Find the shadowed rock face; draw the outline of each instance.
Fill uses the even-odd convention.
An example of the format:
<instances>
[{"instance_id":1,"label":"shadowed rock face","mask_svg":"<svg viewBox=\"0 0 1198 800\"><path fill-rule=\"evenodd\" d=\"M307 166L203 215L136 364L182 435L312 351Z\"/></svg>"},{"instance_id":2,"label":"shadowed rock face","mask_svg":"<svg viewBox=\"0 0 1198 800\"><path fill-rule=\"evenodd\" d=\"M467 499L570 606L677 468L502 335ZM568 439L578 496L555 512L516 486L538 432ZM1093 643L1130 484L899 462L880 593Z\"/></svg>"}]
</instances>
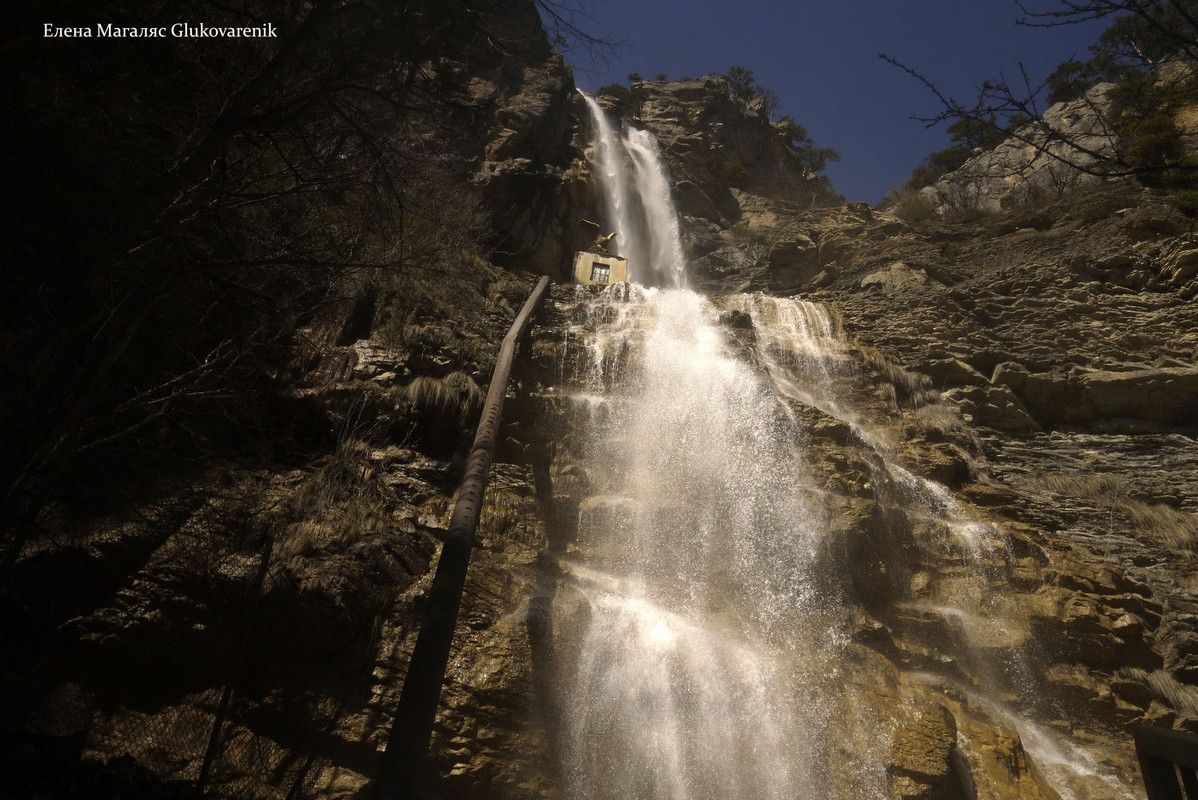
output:
<instances>
[{"instance_id":1,"label":"shadowed rock face","mask_svg":"<svg viewBox=\"0 0 1198 800\"><path fill-rule=\"evenodd\" d=\"M467 135L457 143L470 162L469 180L480 188L489 216L496 261L512 269L564 276L574 249L570 235L585 198L577 179L576 152L570 147L575 125L573 102L576 96L572 73L561 55L551 50L533 3L513 2L505 18L506 25L497 35L520 44L520 56L503 55L464 64L461 79L467 87L465 107L471 109Z\"/></svg>"}]
</instances>

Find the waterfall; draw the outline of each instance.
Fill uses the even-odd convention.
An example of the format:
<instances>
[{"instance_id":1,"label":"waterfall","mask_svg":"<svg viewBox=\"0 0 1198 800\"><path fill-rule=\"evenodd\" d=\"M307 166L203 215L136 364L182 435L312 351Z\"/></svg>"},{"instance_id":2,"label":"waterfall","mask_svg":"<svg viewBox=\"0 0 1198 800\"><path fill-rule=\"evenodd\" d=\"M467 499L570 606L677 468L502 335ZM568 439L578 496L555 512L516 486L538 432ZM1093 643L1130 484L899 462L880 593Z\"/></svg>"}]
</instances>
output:
<instances>
[{"instance_id":1,"label":"waterfall","mask_svg":"<svg viewBox=\"0 0 1198 800\"><path fill-rule=\"evenodd\" d=\"M665 284L676 288L684 285L685 267L678 217L655 136L644 130L628 130L624 138L625 148L633 160L637 191L642 200L649 232L646 257L648 266Z\"/></svg>"},{"instance_id":2,"label":"waterfall","mask_svg":"<svg viewBox=\"0 0 1198 800\"><path fill-rule=\"evenodd\" d=\"M613 127L594 97L583 93L595 128L596 142L595 164L600 186L605 202L608 226L617 232L617 238L609 247L613 252L624 256L635 264L644 249L640 245L640 225L633 222L637 217L631 208L632 194L624 157L624 150Z\"/></svg>"},{"instance_id":3,"label":"waterfall","mask_svg":"<svg viewBox=\"0 0 1198 800\"><path fill-rule=\"evenodd\" d=\"M1026 653L1027 631L1012 626L1003 593L1006 538L999 526L977 520L948 488L907 468L894 424L854 399L852 385L861 377L833 314L820 304L751 294L710 299L685 288L681 237L661 154L650 132L626 129L618 136L593 98L587 97L597 137L596 169L608 216L637 280L659 286L616 285L598 294L580 288L566 336L565 400L572 403L574 424L554 457L553 491L577 503L576 526L569 526L553 608L561 763L565 795L573 800L821 797L854 800L891 797L905 778L890 771L905 731L917 729L926 710L951 707L957 726L953 777L965 797L1021 796L1025 784L1039 796L1042 779L1063 799L1132 797L1126 783L1083 746L1033 719L1036 697L1020 694L1031 669ZM861 637L892 635L858 619L871 581L893 582L890 624L908 619L947 631L934 652L884 656L886 644L863 646ZM885 562L877 572L857 571L860 562L915 549L917 536L944 583L913 599L917 568ZM1002 728L1037 767L1014 775L1001 791L992 784L995 746L979 743ZM944 672L920 672L901 660L943 656ZM829 473L852 472L853 490L832 491ZM849 449L812 446L814 425ZM875 510L855 519L850 512L856 502ZM855 463L825 463L849 451Z\"/></svg>"},{"instance_id":4,"label":"waterfall","mask_svg":"<svg viewBox=\"0 0 1198 800\"><path fill-rule=\"evenodd\" d=\"M596 99L582 92L587 104L596 136L595 166L604 200L608 226L618 233L613 251L627 258L632 278L645 285L659 284L677 288L685 285L685 264L678 220L665 167L655 137L647 131L623 127L619 136ZM632 175L629 179L629 160L632 166Z\"/></svg>"},{"instance_id":5,"label":"waterfall","mask_svg":"<svg viewBox=\"0 0 1198 800\"><path fill-rule=\"evenodd\" d=\"M885 797L880 740L862 698L836 679L847 627L840 605L827 603L828 576L820 574L823 519L821 492L800 447L801 432L792 414L725 338L716 307L693 291L633 288L627 297L612 292L589 305L594 315L581 326L594 331L582 396L590 423L581 459L590 481L580 512L577 551L564 565L586 608L567 691L567 776L572 796L589 800L640 797L677 799L830 797L832 785L852 786L855 798ZM836 743L849 741L874 759L835 758ZM603 397L604 414L593 413L596 396Z\"/></svg>"}]
</instances>

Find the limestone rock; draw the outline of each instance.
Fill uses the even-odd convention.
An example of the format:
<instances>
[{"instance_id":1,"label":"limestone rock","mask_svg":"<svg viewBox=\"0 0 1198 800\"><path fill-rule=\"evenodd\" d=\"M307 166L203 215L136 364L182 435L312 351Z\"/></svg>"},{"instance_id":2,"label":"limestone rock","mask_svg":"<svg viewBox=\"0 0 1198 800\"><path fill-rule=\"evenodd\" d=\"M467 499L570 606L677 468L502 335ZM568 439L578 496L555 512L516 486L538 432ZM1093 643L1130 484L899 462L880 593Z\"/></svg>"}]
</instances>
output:
<instances>
[{"instance_id":1,"label":"limestone rock","mask_svg":"<svg viewBox=\"0 0 1198 800\"><path fill-rule=\"evenodd\" d=\"M929 704L910 710L902 716L899 730L892 741L891 760L890 768L892 773L908 777L921 783L936 783L942 781L951 771L950 755L956 744L957 731L955 718L944 706Z\"/></svg>"},{"instance_id":2,"label":"limestone rock","mask_svg":"<svg viewBox=\"0 0 1198 800\"><path fill-rule=\"evenodd\" d=\"M969 364L957 358L936 358L914 364L916 370L931 377L935 386L942 388L964 386L986 386L990 380Z\"/></svg>"},{"instance_id":3,"label":"limestone rock","mask_svg":"<svg viewBox=\"0 0 1198 800\"><path fill-rule=\"evenodd\" d=\"M900 261L896 261L885 270L873 272L861 279L860 285L862 289L876 286L889 293L917 289L927 283L928 278L926 272L920 268L913 269Z\"/></svg>"},{"instance_id":4,"label":"limestone rock","mask_svg":"<svg viewBox=\"0 0 1198 800\"><path fill-rule=\"evenodd\" d=\"M761 110L739 104L728 92L725 81L718 75L698 79L677 81L641 81L632 88L644 97L637 122L655 134L668 158L676 182L693 186L693 191L683 191L679 199L679 210L686 215L710 217L710 213L738 216L740 205L732 191L732 184L739 183L751 187L754 194L764 196L794 194L795 199L810 199L809 175L779 130ZM733 168L742 178L730 181L727 173Z\"/></svg>"},{"instance_id":5,"label":"limestone rock","mask_svg":"<svg viewBox=\"0 0 1198 800\"><path fill-rule=\"evenodd\" d=\"M499 245L498 260L506 265L555 275L567 271L574 247L570 236L583 201L576 178L578 154L571 146L577 112L572 73L562 57L551 50L533 3L509 3L504 14L505 32L526 51L520 58L489 58L470 66L469 103L475 110L475 138L458 143L470 161L470 180L480 191Z\"/></svg>"},{"instance_id":6,"label":"limestone rock","mask_svg":"<svg viewBox=\"0 0 1198 800\"><path fill-rule=\"evenodd\" d=\"M1198 419L1198 368L1180 367L1134 370L1124 372L1102 371L1060 373L1033 373L1017 364L1004 362L994 371L993 382L997 385L1006 386L1019 397L1037 419L1044 423L1089 424L1096 420L1129 419L1172 425L1194 424Z\"/></svg>"},{"instance_id":7,"label":"limestone rock","mask_svg":"<svg viewBox=\"0 0 1198 800\"><path fill-rule=\"evenodd\" d=\"M995 386L954 388L944 392L942 396L946 401L957 405L966 421L976 425L1007 431L1033 431L1041 428L1020 400L1007 386L999 384Z\"/></svg>"},{"instance_id":8,"label":"limestone rock","mask_svg":"<svg viewBox=\"0 0 1198 800\"><path fill-rule=\"evenodd\" d=\"M1162 368L1118 373L1103 371L1086 374L1083 379L1096 415L1103 418L1127 417L1160 422L1169 425L1186 425L1198 421L1198 368Z\"/></svg>"},{"instance_id":9,"label":"limestone rock","mask_svg":"<svg viewBox=\"0 0 1198 800\"><path fill-rule=\"evenodd\" d=\"M1180 245L1162 259L1161 268L1162 273L1172 286L1181 289L1198 275L1198 248Z\"/></svg>"},{"instance_id":10,"label":"limestone rock","mask_svg":"<svg viewBox=\"0 0 1198 800\"><path fill-rule=\"evenodd\" d=\"M1101 178L1082 171L1096 163L1099 156L1114 153L1118 140L1117 135L1107 127L1101 114L1109 110L1112 84L1101 84L1091 89L1083 98L1054 104L1036 121L1028 124L992 150L979 153L959 168L921 191L921 197L938 210L1000 211L1005 203L1058 198L1081 187L1101 182Z\"/></svg>"}]
</instances>

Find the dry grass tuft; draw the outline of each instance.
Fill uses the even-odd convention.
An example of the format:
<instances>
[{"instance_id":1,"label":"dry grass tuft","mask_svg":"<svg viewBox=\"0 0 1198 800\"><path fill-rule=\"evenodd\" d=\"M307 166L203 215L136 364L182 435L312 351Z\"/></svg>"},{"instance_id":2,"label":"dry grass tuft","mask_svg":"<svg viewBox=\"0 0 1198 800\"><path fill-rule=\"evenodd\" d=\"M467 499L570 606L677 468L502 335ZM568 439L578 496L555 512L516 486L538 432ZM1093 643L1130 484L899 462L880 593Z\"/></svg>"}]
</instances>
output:
<instances>
[{"instance_id":1,"label":"dry grass tuft","mask_svg":"<svg viewBox=\"0 0 1198 800\"><path fill-rule=\"evenodd\" d=\"M912 222L930 221L938 218L936 204L916 190L904 193L891 211L893 215L905 221Z\"/></svg>"},{"instance_id":2,"label":"dry grass tuft","mask_svg":"<svg viewBox=\"0 0 1198 800\"><path fill-rule=\"evenodd\" d=\"M443 324L405 324L403 328L399 339L402 344L414 350L436 351L449 345L453 338L449 330Z\"/></svg>"},{"instance_id":3,"label":"dry grass tuft","mask_svg":"<svg viewBox=\"0 0 1198 800\"><path fill-rule=\"evenodd\" d=\"M1038 488L1057 494L1063 494L1079 498L1099 500L1116 500L1129 494L1133 485L1124 477L1108 473L1087 475L1049 474L1034 477L1031 482Z\"/></svg>"},{"instance_id":4,"label":"dry grass tuft","mask_svg":"<svg viewBox=\"0 0 1198 800\"><path fill-rule=\"evenodd\" d=\"M484 398L479 386L467 375L461 372L454 372L442 378L423 376L416 377L402 391L406 402L420 413L442 418L454 418L464 425L469 424L480 414Z\"/></svg>"},{"instance_id":5,"label":"dry grass tuft","mask_svg":"<svg viewBox=\"0 0 1198 800\"><path fill-rule=\"evenodd\" d=\"M329 460L283 497L271 515L276 538L276 553L282 559L309 555L332 548L343 549L368 534L384 531L389 523L393 497L381 474L369 460L369 447L357 440L342 441Z\"/></svg>"},{"instance_id":6,"label":"dry grass tuft","mask_svg":"<svg viewBox=\"0 0 1198 800\"><path fill-rule=\"evenodd\" d=\"M1178 711L1193 716L1198 716L1198 687L1181 683L1164 671L1155 671L1150 673L1142 669L1133 667L1123 667L1116 673L1121 677L1141 683L1148 687L1157 699Z\"/></svg>"},{"instance_id":7,"label":"dry grass tuft","mask_svg":"<svg viewBox=\"0 0 1198 800\"><path fill-rule=\"evenodd\" d=\"M521 539L526 538L518 535L522 527L527 527L527 521L531 518L535 519L538 513L538 506L536 498L517 491L502 489L487 489L480 515L479 528L480 538L485 540L498 539Z\"/></svg>"},{"instance_id":8,"label":"dry grass tuft","mask_svg":"<svg viewBox=\"0 0 1198 800\"><path fill-rule=\"evenodd\" d=\"M1174 549L1198 549L1198 518L1195 514L1183 512L1163 504L1150 504L1134 500L1124 502L1124 510L1138 529L1147 531L1156 539Z\"/></svg>"},{"instance_id":9,"label":"dry grass tuft","mask_svg":"<svg viewBox=\"0 0 1198 800\"><path fill-rule=\"evenodd\" d=\"M951 438L968 438L970 429L952 406L934 401L930 401L916 409L915 416L921 428L929 430L939 431Z\"/></svg>"},{"instance_id":10,"label":"dry grass tuft","mask_svg":"<svg viewBox=\"0 0 1198 800\"><path fill-rule=\"evenodd\" d=\"M861 346L860 351L862 359L867 368L876 371L881 382L881 388L885 396L898 407L917 408L939 401L940 393L933 388L931 378L921 373L909 371L893 362L880 350L867 346ZM887 390L887 383L893 388Z\"/></svg>"},{"instance_id":11,"label":"dry grass tuft","mask_svg":"<svg viewBox=\"0 0 1198 800\"><path fill-rule=\"evenodd\" d=\"M1113 527L1115 514L1125 515L1137 532L1143 532L1161 544L1173 549L1198 549L1198 515L1181 511L1163 504L1151 504L1131 497L1135 490L1134 484L1124 477L1108 473L1088 475L1057 474L1036 476L1027 481L1030 486L1054 493L1092 501L1098 508L1107 512Z\"/></svg>"}]
</instances>

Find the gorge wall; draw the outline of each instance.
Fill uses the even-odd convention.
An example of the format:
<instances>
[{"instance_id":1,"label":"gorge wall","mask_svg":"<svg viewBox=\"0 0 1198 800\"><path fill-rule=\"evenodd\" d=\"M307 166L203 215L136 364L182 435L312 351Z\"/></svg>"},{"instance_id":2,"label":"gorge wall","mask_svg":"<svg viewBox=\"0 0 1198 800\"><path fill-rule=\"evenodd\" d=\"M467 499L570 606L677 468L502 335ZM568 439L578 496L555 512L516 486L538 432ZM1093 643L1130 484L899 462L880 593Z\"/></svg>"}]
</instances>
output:
<instances>
[{"instance_id":1,"label":"gorge wall","mask_svg":"<svg viewBox=\"0 0 1198 800\"><path fill-rule=\"evenodd\" d=\"M771 178L782 174L795 195L810 179L788 164L769 121L727 98L719 78L673 83L642 82L636 124L656 133L673 177L692 284L711 292L731 345L760 360L780 347L771 328L729 292L759 291L821 303L836 317L844 346L826 376L855 408L852 425L812 403L799 406L814 457L828 469L829 547L840 549L857 664L890 682L869 688L890 741L885 761L886 792L895 797L1137 797L1140 790L1129 731L1141 723L1193 731L1197 726L1192 654L1197 610L1192 569L1198 526L1194 496L1198 341L1194 336L1192 219L1169 196L1114 181L971 218L906 221L859 204L817 209L780 189ZM595 301L560 291L537 337L536 425L576 438L577 412L562 396L578 356L560 352L560 342L587 335L579 322ZM549 467L556 495L550 520L567 520L601 510L560 441ZM878 476L876 445L857 426L880 438L898 463L933 484L917 490ZM946 545L946 528L972 530L972 545ZM748 165L738 187L729 186L727 171L732 161Z\"/></svg>"},{"instance_id":2,"label":"gorge wall","mask_svg":"<svg viewBox=\"0 0 1198 800\"><path fill-rule=\"evenodd\" d=\"M794 418L824 534L811 558L823 565L816 591L836 597L840 681L819 686L848 708L868 707L868 737L828 741L819 786L849 798L859 785L890 798L1141 797L1129 730L1138 723L1198 731L1198 448L1198 252L1191 219L1168 196L1117 183L972 219L905 221L858 203L817 208L825 187L802 167L778 126L715 78L642 84L635 124L655 134L673 180L690 280L719 335L718 350L784 399L777 413ZM469 262L469 279L405 285L420 307L393 325L376 286L346 292L326 315L304 320L262 414L288 448L206 464L119 511L51 504L10 566L4 598L8 637L3 726L8 791L63 796L85 785L113 795L182 796L198 778L225 686L235 686L208 790L217 797L368 797L422 607L422 601L499 338L538 272L565 277L572 253L590 244L578 216L604 222L588 115L562 57L551 50L532 3L513 2L494 21L508 49L466 48L440 65L465 99L443 127L419 134L453 151L443 181L467 189L487 215L489 257ZM597 390L585 368L598 349L613 366L599 389L620 391L644 335L602 340L625 315L648 314L637 297L594 296L559 285L532 333L509 404L431 750L430 775L438 797L570 797L563 689L590 607L565 574L583 523L597 528L624 511L605 498L582 456L584 432L604 406L575 396ZM781 323L798 296L822 308L829 326L818 352L799 349ZM869 779L843 773L865 762Z\"/></svg>"},{"instance_id":3,"label":"gorge wall","mask_svg":"<svg viewBox=\"0 0 1198 800\"><path fill-rule=\"evenodd\" d=\"M1140 723L1194 731L1195 543L1195 356L1191 219L1167 196L1117 182L973 219L905 221L858 203L814 210L780 194L767 178L730 188L718 166L728 161L717 137L738 124L737 141L754 154L769 154L775 134L762 118L722 97L718 79L676 84L644 83L639 123L657 134L675 183L692 284L709 291L729 345L765 375L787 349L769 318L746 307L746 289L821 303L833 316L843 345L822 376L851 411L847 420L808 398L795 404L813 460L823 465L830 567L851 616L849 673L853 692L867 693L889 741L881 757L884 793L894 797L1138 797L1140 791L1129 730ZM597 477L582 473L575 444L598 405L579 407L569 392L592 391L576 372L590 336L627 310L560 288L535 334L531 396L513 438L532 450L555 438L540 491L554 495L546 511L549 553L529 600L542 653L515 667L528 707L547 708L550 730L560 732L551 677L571 661L574 617L542 617L545 592L562 597L561 559L574 548L575 519L622 513L588 488ZM490 752L466 731L440 769L464 786L491 785ZM713 107L741 117L689 131ZM879 446L909 473L878 473ZM619 387L621 364L614 364L606 389ZM785 174L785 163L745 160ZM588 144L581 119L574 144ZM578 181L595 167L578 163Z\"/></svg>"}]
</instances>

